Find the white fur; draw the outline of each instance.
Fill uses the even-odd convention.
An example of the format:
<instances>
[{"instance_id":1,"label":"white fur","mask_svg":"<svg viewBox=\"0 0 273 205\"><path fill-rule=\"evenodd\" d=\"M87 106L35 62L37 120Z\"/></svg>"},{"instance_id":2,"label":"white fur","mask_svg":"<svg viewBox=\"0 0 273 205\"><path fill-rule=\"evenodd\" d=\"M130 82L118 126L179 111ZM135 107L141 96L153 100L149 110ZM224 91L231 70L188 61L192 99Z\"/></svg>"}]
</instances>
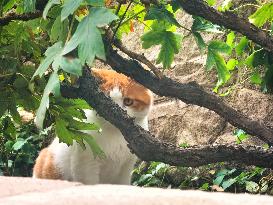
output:
<instances>
[{"instance_id":1,"label":"white fur","mask_svg":"<svg viewBox=\"0 0 273 205\"><path fill-rule=\"evenodd\" d=\"M79 144L75 142L69 147L63 143L59 143L58 137L53 141L49 148L53 154L56 166L59 168L64 180L77 181L87 184L107 183L114 184L130 184L130 177L136 160L136 156L132 154L127 146L127 143L119 130L107 121L102 118L103 117L98 116L94 110L84 110L87 117L87 121L91 123L97 123L101 128L101 132L95 131L83 131L93 136L106 155L106 159L94 158L92 152L88 145L86 150L83 151ZM130 108L123 106L123 99L122 94L118 88L114 88L110 93L110 97L120 106L126 109L128 113L131 117L135 117L135 123L147 130L148 128L148 121L147 116L151 106L141 112L136 112Z\"/></svg>"}]
</instances>

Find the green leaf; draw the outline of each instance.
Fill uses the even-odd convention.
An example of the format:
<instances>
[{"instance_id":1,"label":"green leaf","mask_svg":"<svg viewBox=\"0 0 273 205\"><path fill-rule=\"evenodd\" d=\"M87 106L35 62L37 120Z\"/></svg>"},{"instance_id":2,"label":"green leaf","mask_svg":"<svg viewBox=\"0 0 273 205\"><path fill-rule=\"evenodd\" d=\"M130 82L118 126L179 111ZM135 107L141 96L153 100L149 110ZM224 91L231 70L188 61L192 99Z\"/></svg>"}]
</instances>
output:
<instances>
[{"instance_id":1,"label":"green leaf","mask_svg":"<svg viewBox=\"0 0 273 205\"><path fill-rule=\"evenodd\" d=\"M163 68L169 68L174 58L174 54L176 54L179 52L180 44L181 40L182 40L181 36L177 35L172 32L168 31L155 31L151 30L153 31L148 32L141 37L142 41L142 47L146 49L152 47L150 46L159 45L160 43L161 47L160 52L157 59L157 63L158 63L162 62L163 66Z\"/></svg>"},{"instance_id":2,"label":"green leaf","mask_svg":"<svg viewBox=\"0 0 273 205\"><path fill-rule=\"evenodd\" d=\"M74 13L83 1L84 0L65 0L64 3L61 13L61 21L65 20L69 15Z\"/></svg>"},{"instance_id":3,"label":"green leaf","mask_svg":"<svg viewBox=\"0 0 273 205\"><path fill-rule=\"evenodd\" d=\"M103 8L91 8L89 15L84 18L79 24L76 31L70 40L66 45L62 53L63 55L68 53L73 50L78 46L78 52L82 65L86 62L91 65L96 55L99 59L105 59L105 53L104 46L101 35L100 30L96 27L101 27L106 25L116 19L118 17L112 13L109 9Z\"/></svg>"},{"instance_id":4,"label":"green leaf","mask_svg":"<svg viewBox=\"0 0 273 205\"><path fill-rule=\"evenodd\" d=\"M226 65L228 70L234 70L235 66L238 65L239 61L238 63L238 60L234 59L230 59L227 63L227 65Z\"/></svg>"},{"instance_id":5,"label":"green leaf","mask_svg":"<svg viewBox=\"0 0 273 205\"><path fill-rule=\"evenodd\" d=\"M252 82L250 83L261 85L262 83L262 79L260 75L256 70L251 76L250 81Z\"/></svg>"},{"instance_id":6,"label":"green leaf","mask_svg":"<svg viewBox=\"0 0 273 205\"><path fill-rule=\"evenodd\" d=\"M4 0L6 1L2 3L4 3L3 6L3 12L7 12L8 10L12 9L13 6L17 3L16 0Z\"/></svg>"},{"instance_id":7,"label":"green leaf","mask_svg":"<svg viewBox=\"0 0 273 205\"><path fill-rule=\"evenodd\" d=\"M222 182L225 176L226 175L221 175L217 177L215 177L217 178L213 180L213 184L216 185L220 185Z\"/></svg>"},{"instance_id":8,"label":"green leaf","mask_svg":"<svg viewBox=\"0 0 273 205\"><path fill-rule=\"evenodd\" d=\"M144 19L145 20L151 20L166 21L178 27L182 27L181 26L177 21L174 16L174 14L167 10L165 7L161 6L156 6L154 5L150 7Z\"/></svg>"},{"instance_id":9,"label":"green leaf","mask_svg":"<svg viewBox=\"0 0 273 205\"><path fill-rule=\"evenodd\" d=\"M64 42L66 38L68 31L69 25L69 21L67 19L62 22L60 16L58 16L55 20L52 26L50 34L50 38L51 42L61 41Z\"/></svg>"},{"instance_id":10,"label":"green leaf","mask_svg":"<svg viewBox=\"0 0 273 205\"><path fill-rule=\"evenodd\" d=\"M206 0L209 6L214 6L216 4L216 0Z\"/></svg>"},{"instance_id":11,"label":"green leaf","mask_svg":"<svg viewBox=\"0 0 273 205\"><path fill-rule=\"evenodd\" d=\"M264 25L267 21L273 21L273 2L265 4L260 8L253 14L249 17L249 20L250 22L258 27L260 27Z\"/></svg>"},{"instance_id":12,"label":"green leaf","mask_svg":"<svg viewBox=\"0 0 273 205\"><path fill-rule=\"evenodd\" d=\"M80 132L76 132L76 134L78 133L83 139L90 147L93 153L95 159L97 157L103 158L107 157L106 156L102 149L99 146L95 140L91 135L83 133Z\"/></svg>"},{"instance_id":13,"label":"green leaf","mask_svg":"<svg viewBox=\"0 0 273 205\"><path fill-rule=\"evenodd\" d=\"M210 22L206 20L201 17L197 16L193 16L194 21L192 25L191 30L194 32L200 31L204 32L221 33L223 32L219 30L221 28L217 25L215 25Z\"/></svg>"},{"instance_id":14,"label":"green leaf","mask_svg":"<svg viewBox=\"0 0 273 205\"><path fill-rule=\"evenodd\" d=\"M222 188L225 190L226 189L235 183L236 183L236 178L231 178L227 180L222 183Z\"/></svg>"},{"instance_id":15,"label":"green leaf","mask_svg":"<svg viewBox=\"0 0 273 205\"><path fill-rule=\"evenodd\" d=\"M80 76L82 75L82 67L81 63L79 59L69 59L62 57L60 64L61 69L62 69L67 72L75 75Z\"/></svg>"},{"instance_id":16,"label":"green leaf","mask_svg":"<svg viewBox=\"0 0 273 205\"><path fill-rule=\"evenodd\" d=\"M57 5L55 4L60 4L60 0L49 0L47 3L43 12L43 18L46 19L48 12L52 6Z\"/></svg>"},{"instance_id":17,"label":"green leaf","mask_svg":"<svg viewBox=\"0 0 273 205\"><path fill-rule=\"evenodd\" d=\"M257 65L261 65L266 62L262 62L260 61L265 61L262 50L257 50L255 51L245 59L244 63L248 66L253 68L259 66Z\"/></svg>"},{"instance_id":18,"label":"green leaf","mask_svg":"<svg viewBox=\"0 0 273 205\"><path fill-rule=\"evenodd\" d=\"M32 79L36 76L39 75L41 78L45 71L47 70L51 63L57 60L58 62L58 57L59 57L61 53L63 48L62 46L62 42L58 42L53 45L54 46L49 47L45 53L46 58L41 63L36 71L33 76Z\"/></svg>"},{"instance_id":19,"label":"green leaf","mask_svg":"<svg viewBox=\"0 0 273 205\"><path fill-rule=\"evenodd\" d=\"M213 52L211 52L209 51L207 55L206 64L206 70L209 71L212 69L215 64L214 56Z\"/></svg>"},{"instance_id":20,"label":"green leaf","mask_svg":"<svg viewBox=\"0 0 273 205\"><path fill-rule=\"evenodd\" d=\"M218 72L218 81L215 88L214 87L214 92L218 92L218 88L229 80L230 76L230 74L227 68L225 61L222 56L221 56L217 53L215 53L213 52L214 59L216 64L217 74Z\"/></svg>"},{"instance_id":21,"label":"green leaf","mask_svg":"<svg viewBox=\"0 0 273 205\"><path fill-rule=\"evenodd\" d=\"M233 5L232 0L224 0L224 1L220 7L218 9L219 11L224 12L230 9L232 5Z\"/></svg>"},{"instance_id":22,"label":"green leaf","mask_svg":"<svg viewBox=\"0 0 273 205\"><path fill-rule=\"evenodd\" d=\"M92 123L87 123L76 120L72 118L73 119L69 121L69 128L72 128L78 130L99 130L99 128L96 124Z\"/></svg>"},{"instance_id":23,"label":"green leaf","mask_svg":"<svg viewBox=\"0 0 273 205\"><path fill-rule=\"evenodd\" d=\"M259 185L255 182L251 181L247 181L246 184L246 190L250 192L251 193L257 193L259 190Z\"/></svg>"},{"instance_id":24,"label":"green leaf","mask_svg":"<svg viewBox=\"0 0 273 205\"><path fill-rule=\"evenodd\" d=\"M200 33L198 32L193 32L193 35L197 44L199 49L200 49L201 53L205 50L207 45L206 44L203 39Z\"/></svg>"},{"instance_id":25,"label":"green leaf","mask_svg":"<svg viewBox=\"0 0 273 205\"><path fill-rule=\"evenodd\" d=\"M226 44L232 48L233 48L235 44L234 41L235 37L235 33L234 32L230 32L227 36Z\"/></svg>"},{"instance_id":26,"label":"green leaf","mask_svg":"<svg viewBox=\"0 0 273 205\"><path fill-rule=\"evenodd\" d=\"M248 40L245 36L243 37L242 37L240 41L236 47L235 46L235 51L237 55L241 56L245 48L246 48L248 44Z\"/></svg>"},{"instance_id":27,"label":"green leaf","mask_svg":"<svg viewBox=\"0 0 273 205\"><path fill-rule=\"evenodd\" d=\"M16 142L13 144L12 149L16 151L20 150L24 145L27 141L27 140L21 138L17 138Z\"/></svg>"},{"instance_id":28,"label":"green leaf","mask_svg":"<svg viewBox=\"0 0 273 205\"><path fill-rule=\"evenodd\" d=\"M231 52L231 48L226 43L218 41L211 41L209 45L208 46L208 52L207 56L206 65L207 70L210 70L215 65L218 75L218 81L213 91L217 93L218 92L218 88L229 80L230 76L230 74L228 68L224 59L219 53L227 53Z\"/></svg>"},{"instance_id":29,"label":"green leaf","mask_svg":"<svg viewBox=\"0 0 273 205\"><path fill-rule=\"evenodd\" d=\"M64 120L60 118L58 118L57 117L56 122L55 128L56 134L58 137L61 143L62 142L63 142L67 144L68 145L72 145L73 143L73 133L71 133L67 128L68 124L69 123Z\"/></svg>"},{"instance_id":30,"label":"green leaf","mask_svg":"<svg viewBox=\"0 0 273 205\"><path fill-rule=\"evenodd\" d=\"M59 96L60 94L60 88L59 77L56 70L51 75L47 84L44 90L44 92L41 100L40 105L36 113L35 124L36 122L37 127L41 128L43 127L43 123L45 116L46 111L49 106L49 96L52 92L55 96Z\"/></svg>"},{"instance_id":31,"label":"green leaf","mask_svg":"<svg viewBox=\"0 0 273 205\"><path fill-rule=\"evenodd\" d=\"M27 88L28 84L28 81L22 76L18 76L15 80L13 84L13 86L17 89L22 89Z\"/></svg>"},{"instance_id":32,"label":"green leaf","mask_svg":"<svg viewBox=\"0 0 273 205\"><path fill-rule=\"evenodd\" d=\"M35 10L36 0L24 0L23 4L24 8L24 12L27 12L25 13L30 12L34 12Z\"/></svg>"},{"instance_id":33,"label":"green leaf","mask_svg":"<svg viewBox=\"0 0 273 205\"><path fill-rule=\"evenodd\" d=\"M92 5L90 6L101 7L105 6L104 1L102 0L86 0L87 4Z\"/></svg>"},{"instance_id":34,"label":"green leaf","mask_svg":"<svg viewBox=\"0 0 273 205\"><path fill-rule=\"evenodd\" d=\"M227 44L223 42L219 41L211 41L208 46L208 49L211 50L222 53L227 53L227 54L231 53L232 50L230 46Z\"/></svg>"},{"instance_id":35,"label":"green leaf","mask_svg":"<svg viewBox=\"0 0 273 205\"><path fill-rule=\"evenodd\" d=\"M199 188L202 190L208 191L209 189L209 183L205 183Z\"/></svg>"}]
</instances>

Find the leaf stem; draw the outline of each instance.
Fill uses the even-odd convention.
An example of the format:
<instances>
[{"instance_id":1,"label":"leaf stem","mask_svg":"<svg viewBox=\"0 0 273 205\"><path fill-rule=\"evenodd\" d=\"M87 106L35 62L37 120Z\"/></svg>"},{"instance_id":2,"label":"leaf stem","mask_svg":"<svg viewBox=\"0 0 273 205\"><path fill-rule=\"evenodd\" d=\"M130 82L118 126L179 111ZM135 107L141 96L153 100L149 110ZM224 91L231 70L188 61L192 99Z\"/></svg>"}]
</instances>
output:
<instances>
[{"instance_id":1,"label":"leaf stem","mask_svg":"<svg viewBox=\"0 0 273 205\"><path fill-rule=\"evenodd\" d=\"M112 42L115 37L116 34L118 30L121 25L121 24L125 17L127 12L128 11L130 6L131 6L132 2L133 1L130 1L126 9L119 22L117 26L111 39L109 44L110 46Z\"/></svg>"},{"instance_id":2,"label":"leaf stem","mask_svg":"<svg viewBox=\"0 0 273 205\"><path fill-rule=\"evenodd\" d=\"M73 15L69 29L66 40L65 44L68 44L66 43L70 40L73 26L75 18L75 14L73 14Z\"/></svg>"}]
</instances>

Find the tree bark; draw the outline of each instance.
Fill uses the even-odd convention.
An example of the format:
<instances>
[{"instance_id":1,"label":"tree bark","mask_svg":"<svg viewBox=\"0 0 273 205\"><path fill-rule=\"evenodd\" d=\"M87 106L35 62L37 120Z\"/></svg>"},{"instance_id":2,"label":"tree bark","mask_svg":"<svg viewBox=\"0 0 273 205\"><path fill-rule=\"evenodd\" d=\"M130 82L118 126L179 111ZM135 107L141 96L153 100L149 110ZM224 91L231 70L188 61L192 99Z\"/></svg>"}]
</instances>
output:
<instances>
[{"instance_id":1,"label":"tree bark","mask_svg":"<svg viewBox=\"0 0 273 205\"><path fill-rule=\"evenodd\" d=\"M114 51L110 51L107 58L107 62L113 69L126 75L132 78L141 84L148 88L156 94L161 96L172 97L179 99L186 103L191 104L197 105L206 108L215 112L228 121L228 122L236 127L240 128L250 134L258 137L262 140L271 145L273 145L273 128L266 125L263 122L250 119L244 115L223 102L221 99L214 95L205 91L204 89L194 82L189 83L185 84L176 82L169 78L165 77L159 79L146 70L137 62L133 60L128 60L124 58Z\"/></svg>"},{"instance_id":2,"label":"tree bark","mask_svg":"<svg viewBox=\"0 0 273 205\"><path fill-rule=\"evenodd\" d=\"M220 12L213 8L209 6L202 0L176 0L181 7L188 13L192 15L200 16L213 23L238 32L246 36L247 38L260 45L268 51L273 52L273 38L266 32L258 28L252 24L247 20L243 19L239 17L233 13L229 12Z\"/></svg>"},{"instance_id":3,"label":"tree bark","mask_svg":"<svg viewBox=\"0 0 273 205\"><path fill-rule=\"evenodd\" d=\"M141 159L147 161L160 161L171 165L188 166L195 167L211 163L226 161L232 161L249 165L253 165L271 168L273 167L273 149L264 150L263 148L259 147L235 145L215 145L197 146L186 148L180 148L173 145L161 142L141 127L134 124L134 120L128 116L124 110L123 110L108 97L105 96L99 89L98 81L92 76L88 70L85 70L83 76L79 79L80 87L78 88L73 88L63 85L61 87L62 96L70 98L81 98L85 100L96 110L98 114L107 120L119 129L128 143L128 147Z\"/></svg>"}]
</instances>

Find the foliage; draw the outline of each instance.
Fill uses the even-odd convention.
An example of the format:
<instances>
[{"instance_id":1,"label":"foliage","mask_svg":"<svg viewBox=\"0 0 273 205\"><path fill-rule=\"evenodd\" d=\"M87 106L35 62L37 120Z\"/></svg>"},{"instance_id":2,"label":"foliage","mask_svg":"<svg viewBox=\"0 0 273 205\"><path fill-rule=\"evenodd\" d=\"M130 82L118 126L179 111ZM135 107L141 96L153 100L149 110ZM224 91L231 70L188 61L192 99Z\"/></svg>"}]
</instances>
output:
<instances>
[{"instance_id":1,"label":"foliage","mask_svg":"<svg viewBox=\"0 0 273 205\"><path fill-rule=\"evenodd\" d=\"M42 131L38 131L34 124L32 123L19 126L13 121L10 115L5 115L0 118L0 175L25 176L31 176L35 158L37 157L39 151L43 147L48 143L46 136L48 136L51 130L50 126L48 129Z\"/></svg>"},{"instance_id":2,"label":"foliage","mask_svg":"<svg viewBox=\"0 0 273 205\"><path fill-rule=\"evenodd\" d=\"M83 109L91 109L86 103L80 100L65 100L60 95L60 84L64 83L76 86L75 78L81 76L83 65L93 66L95 58L105 60L107 55L107 49L110 45L104 40L106 32L110 27L119 39L128 32L134 32L135 23L143 24L145 28L141 37L142 47L146 49L156 46L160 47L156 63L162 65L163 69L170 69L175 56L183 47L183 42L191 36L195 39L196 43L202 54L207 54L206 68L208 72L215 69L218 80L213 91L224 96L222 88L231 84L230 80L246 66L251 72L250 83L259 85L264 92L272 92L273 84L273 56L265 50L251 41L246 37L216 25L198 16L193 16L193 25L182 25L176 18L176 12L181 8L174 2L161 1L156 5L145 5L139 0L122 5L113 2L113 6L107 7L103 0L49 0L43 11L42 17L27 21L15 20L6 25L0 25L0 114L2 126L0 134L1 140L1 169L4 174L17 174L21 171L19 165L29 166L33 164L33 157L41 147L36 140L36 136L43 136L21 122L21 118L18 111L20 109L36 113L35 123L41 130L52 128L62 141L70 145L75 141L84 148L86 143L90 146L95 155L103 156L103 152L92 137L80 132L80 130L99 130L96 125L86 123ZM0 4L0 18L10 13L22 14L35 11L38 0L2 0ZM258 3L258 10L249 16L249 21L272 34L272 3ZM154 184L156 175L160 172L165 172L166 167L159 163L153 165L149 175L140 184L147 183ZM232 1L225 0L223 4L216 9L222 12L235 10ZM203 35L207 32L221 34L222 38L215 40L204 40ZM215 7L217 0L207 0L208 5ZM184 30L189 34L182 36L180 30ZM153 167L157 171L153 172Z\"/></svg>"},{"instance_id":3,"label":"foliage","mask_svg":"<svg viewBox=\"0 0 273 205\"><path fill-rule=\"evenodd\" d=\"M142 161L133 172L133 179L132 184L140 186L145 186L168 187L184 189L198 189L208 191L220 191L218 192L226 191L240 193L240 192L259 193L266 193L273 194L272 173L269 169L265 169L257 167L231 168L235 165L223 164L223 163L212 165L208 165L197 168L177 167L167 165L163 163L155 162L146 163Z\"/></svg>"}]
</instances>

